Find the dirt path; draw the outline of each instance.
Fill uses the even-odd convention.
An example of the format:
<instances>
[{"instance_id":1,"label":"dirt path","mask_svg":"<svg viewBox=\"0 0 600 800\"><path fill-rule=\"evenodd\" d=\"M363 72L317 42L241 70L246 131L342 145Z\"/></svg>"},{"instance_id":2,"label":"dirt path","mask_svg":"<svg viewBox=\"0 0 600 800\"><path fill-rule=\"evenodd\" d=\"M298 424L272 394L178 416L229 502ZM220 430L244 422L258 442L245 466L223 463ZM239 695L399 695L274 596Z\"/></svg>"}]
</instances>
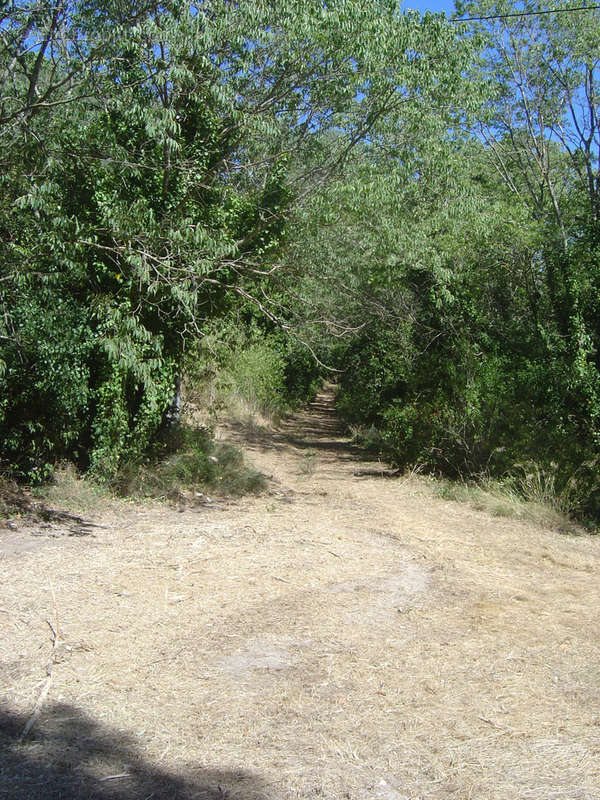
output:
<instances>
[{"instance_id":1,"label":"dirt path","mask_svg":"<svg viewBox=\"0 0 600 800\"><path fill-rule=\"evenodd\" d=\"M271 494L182 513L155 505L107 507L92 535L39 537L20 548L0 547L0 699L3 708L0 765L0 798L75 800L267 799L316 798L360 800L596 800L600 797L600 537L565 537L530 525L499 519L433 497L425 481L390 477L381 465L360 462L341 433L327 393L273 434L231 431L258 467L273 477ZM29 719L33 728L19 744L18 737Z\"/></svg>"}]
</instances>

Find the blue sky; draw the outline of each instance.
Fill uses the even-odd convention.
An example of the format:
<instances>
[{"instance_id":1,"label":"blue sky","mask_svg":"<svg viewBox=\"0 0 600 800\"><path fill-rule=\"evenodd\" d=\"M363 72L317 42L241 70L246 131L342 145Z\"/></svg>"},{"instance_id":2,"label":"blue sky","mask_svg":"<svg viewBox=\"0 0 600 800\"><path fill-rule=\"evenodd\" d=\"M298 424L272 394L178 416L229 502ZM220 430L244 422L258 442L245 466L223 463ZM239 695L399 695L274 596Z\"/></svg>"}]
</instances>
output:
<instances>
[{"instance_id":1,"label":"blue sky","mask_svg":"<svg viewBox=\"0 0 600 800\"><path fill-rule=\"evenodd\" d=\"M403 7L417 10L423 13L427 10L435 12L444 11L449 16L454 10L454 0L404 0Z\"/></svg>"}]
</instances>

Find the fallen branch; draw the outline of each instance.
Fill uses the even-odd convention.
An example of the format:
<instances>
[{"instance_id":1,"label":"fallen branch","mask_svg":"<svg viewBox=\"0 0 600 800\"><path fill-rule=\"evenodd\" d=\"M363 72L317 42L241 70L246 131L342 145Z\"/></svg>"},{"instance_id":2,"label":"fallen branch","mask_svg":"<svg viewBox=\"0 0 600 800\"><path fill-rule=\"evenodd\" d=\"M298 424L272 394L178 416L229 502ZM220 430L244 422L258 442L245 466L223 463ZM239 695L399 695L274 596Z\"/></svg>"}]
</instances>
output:
<instances>
[{"instance_id":1,"label":"fallen branch","mask_svg":"<svg viewBox=\"0 0 600 800\"><path fill-rule=\"evenodd\" d=\"M50 674L46 680L35 704L32 712L25 725L19 738L19 742L22 742L29 733L39 716L44 702L45 702L47 696L52 682L52 675Z\"/></svg>"},{"instance_id":2,"label":"fallen branch","mask_svg":"<svg viewBox=\"0 0 600 800\"><path fill-rule=\"evenodd\" d=\"M490 719L486 718L482 716L477 717L482 721L496 729L508 733L514 732L508 727L497 723Z\"/></svg>"},{"instance_id":3,"label":"fallen branch","mask_svg":"<svg viewBox=\"0 0 600 800\"><path fill-rule=\"evenodd\" d=\"M39 717L41 710L49 692L53 678L52 673L53 667L56 662L56 652L60 640L57 603L53 587L51 586L55 612L55 627L48 619L46 622L50 629L52 634L52 650L51 657L46 666L47 677L40 693L34 705L32 712L27 721L19 737L19 742L22 742L27 736L33 727Z\"/></svg>"}]
</instances>

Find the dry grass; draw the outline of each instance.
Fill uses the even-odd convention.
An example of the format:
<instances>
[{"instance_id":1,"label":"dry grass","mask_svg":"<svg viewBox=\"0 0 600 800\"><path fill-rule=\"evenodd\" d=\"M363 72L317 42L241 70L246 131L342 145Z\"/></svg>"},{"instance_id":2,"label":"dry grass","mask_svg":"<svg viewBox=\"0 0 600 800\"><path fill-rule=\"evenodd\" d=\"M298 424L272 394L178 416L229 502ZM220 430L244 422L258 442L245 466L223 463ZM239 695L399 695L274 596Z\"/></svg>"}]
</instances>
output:
<instances>
[{"instance_id":1,"label":"dry grass","mask_svg":"<svg viewBox=\"0 0 600 800\"><path fill-rule=\"evenodd\" d=\"M0 520L4 520L15 515L20 515L23 513L27 513L31 505L31 500L17 484L10 479L5 477L0 473Z\"/></svg>"},{"instance_id":2,"label":"dry grass","mask_svg":"<svg viewBox=\"0 0 600 800\"><path fill-rule=\"evenodd\" d=\"M433 483L435 494L440 498L468 504L477 510L485 512L495 517L503 517L530 522L561 533L575 533L581 531L581 527L565 512L552 503L531 499L526 499L517 491L498 482L489 481L479 484L469 484L461 482L450 482L438 480Z\"/></svg>"},{"instance_id":3,"label":"dry grass","mask_svg":"<svg viewBox=\"0 0 600 800\"><path fill-rule=\"evenodd\" d=\"M42 497L48 504L79 515L95 515L101 513L113 499L109 491L104 487L82 476L73 465L68 463L58 467L54 473L52 482L44 486L36 492L37 496Z\"/></svg>"},{"instance_id":4,"label":"dry grass","mask_svg":"<svg viewBox=\"0 0 600 800\"><path fill-rule=\"evenodd\" d=\"M316 452L313 448L308 448L302 453L299 470L302 475L313 476L318 467L318 456Z\"/></svg>"},{"instance_id":5,"label":"dry grass","mask_svg":"<svg viewBox=\"0 0 600 800\"><path fill-rule=\"evenodd\" d=\"M183 389L183 415L185 420L210 428L217 426L223 421L237 423L257 432L266 432L273 431L280 425L282 414L274 409L269 409L237 390L231 381L222 383L218 373L214 373L192 383L185 383Z\"/></svg>"},{"instance_id":6,"label":"dry grass","mask_svg":"<svg viewBox=\"0 0 600 800\"><path fill-rule=\"evenodd\" d=\"M236 393L232 393L229 397L222 416L226 419L238 422L248 427L252 430L264 432L271 431L277 428L281 421L281 414L274 411L270 412L244 397Z\"/></svg>"},{"instance_id":7,"label":"dry grass","mask_svg":"<svg viewBox=\"0 0 600 800\"><path fill-rule=\"evenodd\" d=\"M106 508L100 519L107 526L88 538L50 538L41 549L4 558L0 610L3 627L1 673L7 723L6 758L0 766L0 797L81 799L171 798L411 800L596 800L600 795L600 678L598 632L600 538L564 537L536 525L503 518L435 497L429 482L415 475L388 481L355 460L330 420L319 412L301 415L276 436L254 440L249 449L256 466L275 477L272 495L182 514L161 506ZM46 683L49 662L52 680L42 712L24 743L16 740ZM306 449L318 452L319 468L313 475L298 474Z\"/></svg>"}]
</instances>

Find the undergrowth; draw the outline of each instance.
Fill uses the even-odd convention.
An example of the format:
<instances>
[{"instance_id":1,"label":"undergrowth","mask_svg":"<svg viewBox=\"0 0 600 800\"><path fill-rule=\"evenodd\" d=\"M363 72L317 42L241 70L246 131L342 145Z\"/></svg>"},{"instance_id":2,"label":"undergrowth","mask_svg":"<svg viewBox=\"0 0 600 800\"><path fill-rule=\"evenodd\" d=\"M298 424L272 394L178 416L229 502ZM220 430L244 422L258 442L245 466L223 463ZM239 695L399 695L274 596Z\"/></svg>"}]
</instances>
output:
<instances>
[{"instance_id":1,"label":"undergrowth","mask_svg":"<svg viewBox=\"0 0 600 800\"><path fill-rule=\"evenodd\" d=\"M306 349L296 340L279 332L264 332L255 324L244 324L233 318L217 321L209 327L202 340L189 350L186 363L185 397L209 418L215 419L222 415L247 424L257 423L267 427L276 426L284 415L313 399L322 381L321 369Z\"/></svg>"},{"instance_id":2,"label":"undergrowth","mask_svg":"<svg viewBox=\"0 0 600 800\"><path fill-rule=\"evenodd\" d=\"M111 484L111 488L120 496L177 500L189 492L212 491L220 495L235 496L262 491L265 487L265 479L262 474L245 463L242 453L232 445L215 442L207 429L192 427L181 424L165 432L152 457L141 463L132 462L121 467Z\"/></svg>"},{"instance_id":3,"label":"undergrowth","mask_svg":"<svg viewBox=\"0 0 600 800\"><path fill-rule=\"evenodd\" d=\"M351 424L348 426L352 439L353 443L357 445L370 454L382 455L384 451L384 445L381 432L375 425L363 425Z\"/></svg>"},{"instance_id":4,"label":"undergrowth","mask_svg":"<svg viewBox=\"0 0 600 800\"><path fill-rule=\"evenodd\" d=\"M577 477L573 476L567 483L561 486L557 483L555 465L545 468L537 464L515 465L514 473L500 480L485 476L473 481L436 479L434 492L439 497L448 500L467 503L474 508L496 516L528 521L564 533L582 532L584 524L580 517L581 499L577 491Z\"/></svg>"},{"instance_id":5,"label":"undergrowth","mask_svg":"<svg viewBox=\"0 0 600 800\"><path fill-rule=\"evenodd\" d=\"M86 515L97 512L103 508L111 497L111 493L109 487L81 474L72 463L63 463L55 468L51 478L48 482L32 490L37 497L41 498L49 504L57 506L69 512Z\"/></svg>"},{"instance_id":6,"label":"undergrowth","mask_svg":"<svg viewBox=\"0 0 600 800\"><path fill-rule=\"evenodd\" d=\"M246 464L241 452L230 444L214 442L208 430L181 424L163 431L150 455L143 461L131 461L121 466L112 478L101 482L82 474L70 463L60 465L55 469L51 481L32 490L36 498L70 512L84 515L98 512L114 497L136 500L154 499L183 503L205 499L208 492L220 496L238 496L262 491L267 484L264 475ZM0 518L21 515L21 510L13 499L19 497L17 487L6 481L0 482Z\"/></svg>"},{"instance_id":7,"label":"undergrowth","mask_svg":"<svg viewBox=\"0 0 600 800\"><path fill-rule=\"evenodd\" d=\"M20 515L27 512L29 508L29 500L18 485L13 481L1 475L0 476L0 520Z\"/></svg>"},{"instance_id":8,"label":"undergrowth","mask_svg":"<svg viewBox=\"0 0 600 800\"><path fill-rule=\"evenodd\" d=\"M596 474L597 461L586 462L567 475L555 462L545 464L530 462L514 464L500 479L485 472L467 479L449 478L429 470L426 464L417 461L416 470L422 474L430 474L435 494L440 498L466 503L477 509L497 516L530 521L565 533L585 530L598 531L597 524L587 512L589 498L600 491L600 479ZM353 439L365 452L382 456L388 455L381 430L375 425L350 425Z\"/></svg>"}]
</instances>

